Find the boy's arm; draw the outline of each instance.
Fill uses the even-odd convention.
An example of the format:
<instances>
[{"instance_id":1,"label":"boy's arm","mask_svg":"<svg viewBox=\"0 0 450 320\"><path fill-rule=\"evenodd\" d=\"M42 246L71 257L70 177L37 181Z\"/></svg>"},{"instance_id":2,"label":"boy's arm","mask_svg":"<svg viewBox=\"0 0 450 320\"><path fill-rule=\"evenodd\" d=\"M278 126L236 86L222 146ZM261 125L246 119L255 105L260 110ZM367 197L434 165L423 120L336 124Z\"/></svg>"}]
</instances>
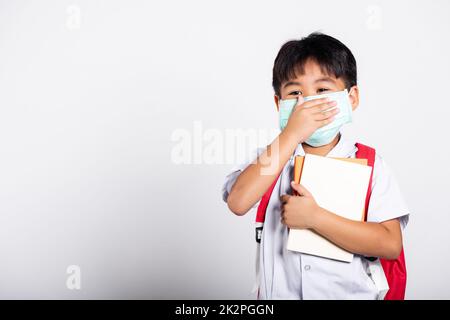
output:
<instances>
[{"instance_id":1,"label":"boy's arm","mask_svg":"<svg viewBox=\"0 0 450 320\"><path fill-rule=\"evenodd\" d=\"M230 210L237 215L244 215L262 196L280 172L284 165L288 160L295 149L297 145L296 137L286 130L283 130L279 135L256 160L256 163L251 164L239 175L228 196L227 203Z\"/></svg>"},{"instance_id":2,"label":"boy's arm","mask_svg":"<svg viewBox=\"0 0 450 320\"><path fill-rule=\"evenodd\" d=\"M292 196L286 195L281 197L283 203L282 222L292 228L311 229L323 236L335 244L350 252L362 255L379 257L387 259L396 259L401 252L402 246L402 235L399 219L392 219L381 223L356 221L344 218L329 211L317 205L317 204L309 191L299 184L292 183L292 187L301 196Z\"/></svg>"},{"instance_id":3,"label":"boy's arm","mask_svg":"<svg viewBox=\"0 0 450 320\"><path fill-rule=\"evenodd\" d=\"M353 253L374 257L380 257L386 259L395 259L400 255L402 248L402 234L399 219L394 219L379 223L373 222L364 222L347 219L333 213L323 208L319 207L319 211L316 217L315 222L312 226L312 229L337 245Z\"/></svg>"},{"instance_id":4,"label":"boy's arm","mask_svg":"<svg viewBox=\"0 0 450 320\"><path fill-rule=\"evenodd\" d=\"M306 139L317 129L331 122L339 109L337 108L327 111L331 107L335 106L335 101L331 101L327 98L308 101L302 104L303 100L301 98L293 111L285 128L279 135L256 160L256 163L251 164L239 175L228 196L227 203L230 210L237 215L244 215L263 195L278 175L294 151L298 144L302 142Z\"/></svg>"}]
</instances>

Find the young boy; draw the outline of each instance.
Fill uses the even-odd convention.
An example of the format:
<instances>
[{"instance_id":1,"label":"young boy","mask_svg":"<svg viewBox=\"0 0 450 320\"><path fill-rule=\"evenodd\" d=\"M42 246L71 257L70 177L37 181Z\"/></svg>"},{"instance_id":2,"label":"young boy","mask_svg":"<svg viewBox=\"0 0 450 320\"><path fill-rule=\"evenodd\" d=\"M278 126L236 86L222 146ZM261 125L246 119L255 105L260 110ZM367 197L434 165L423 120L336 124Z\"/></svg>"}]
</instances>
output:
<instances>
[{"instance_id":1,"label":"young boy","mask_svg":"<svg viewBox=\"0 0 450 320\"><path fill-rule=\"evenodd\" d=\"M377 299L378 290L368 270L368 260L363 257L379 257L385 259L396 259L402 251L402 231L408 223L409 212L393 174L382 157L377 153L375 158L372 182L372 192L368 209L366 222L353 221L339 216L318 206L313 195L304 187L291 182L294 156L308 153L322 156L354 158L357 150L356 142L343 135L339 130L332 137L324 137L316 134L318 129L332 123L338 112L334 101L324 98L304 101L305 97L347 90L353 112L359 105L359 96L355 58L349 49L335 38L319 33L314 33L303 39L284 43L274 62L273 77L274 98L277 109L288 99L297 99L296 104L286 123L279 125L283 129L278 136L268 147L258 150L256 160L243 164L227 176L223 189L223 198L232 212L239 216L247 213L252 207L256 207L264 194L274 181L278 178L269 201L261 240L259 265L260 273L258 299ZM311 229L344 249L354 253L353 261L348 263L286 250L288 228Z\"/></svg>"}]
</instances>

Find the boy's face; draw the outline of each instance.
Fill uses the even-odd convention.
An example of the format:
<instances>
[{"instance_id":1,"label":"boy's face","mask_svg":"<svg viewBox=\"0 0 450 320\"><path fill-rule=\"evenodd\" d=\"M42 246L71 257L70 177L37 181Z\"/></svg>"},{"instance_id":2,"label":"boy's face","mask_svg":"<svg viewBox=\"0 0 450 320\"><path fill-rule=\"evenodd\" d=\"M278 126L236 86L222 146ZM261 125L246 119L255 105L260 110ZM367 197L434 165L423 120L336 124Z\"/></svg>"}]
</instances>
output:
<instances>
[{"instance_id":1,"label":"boy's face","mask_svg":"<svg viewBox=\"0 0 450 320\"><path fill-rule=\"evenodd\" d=\"M281 84L280 92L281 96L279 98L276 94L274 98L278 111L279 107L279 99L296 99L299 95L303 97L328 93L345 90L345 83L341 78L337 78L332 75L324 74L318 64L313 60L309 59L304 66L304 74L298 74L297 77ZM357 108L359 103L359 92L357 86L352 86L349 96L353 111Z\"/></svg>"}]
</instances>

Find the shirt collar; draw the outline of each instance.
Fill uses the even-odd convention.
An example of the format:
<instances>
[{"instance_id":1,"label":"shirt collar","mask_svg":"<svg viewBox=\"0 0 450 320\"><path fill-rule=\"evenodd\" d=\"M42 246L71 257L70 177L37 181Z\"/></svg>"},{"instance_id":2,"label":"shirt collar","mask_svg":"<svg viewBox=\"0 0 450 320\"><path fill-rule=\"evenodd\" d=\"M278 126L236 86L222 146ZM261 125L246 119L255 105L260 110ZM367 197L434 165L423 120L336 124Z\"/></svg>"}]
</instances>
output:
<instances>
[{"instance_id":1,"label":"shirt collar","mask_svg":"<svg viewBox=\"0 0 450 320\"><path fill-rule=\"evenodd\" d=\"M354 141L341 132L340 133L340 138L338 142L333 148L326 156L329 157L337 157L346 158L353 157L357 150L357 148ZM298 145L294 153L294 156L304 156L305 152L302 146L302 144L298 144Z\"/></svg>"}]
</instances>

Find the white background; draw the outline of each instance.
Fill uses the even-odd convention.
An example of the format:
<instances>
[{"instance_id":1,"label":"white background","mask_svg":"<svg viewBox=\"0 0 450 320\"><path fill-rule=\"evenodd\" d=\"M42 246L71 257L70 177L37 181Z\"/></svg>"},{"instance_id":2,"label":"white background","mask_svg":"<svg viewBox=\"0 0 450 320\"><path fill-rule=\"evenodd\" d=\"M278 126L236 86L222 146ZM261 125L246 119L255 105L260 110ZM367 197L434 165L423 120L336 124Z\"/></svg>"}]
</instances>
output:
<instances>
[{"instance_id":1,"label":"white background","mask_svg":"<svg viewBox=\"0 0 450 320\"><path fill-rule=\"evenodd\" d=\"M374 146L393 169L412 214L405 236L405 250L409 272L407 299L450 299L450 278L446 273L450 259L450 217L448 151L450 44L448 34L450 1L127 1L1 1L0 5L0 298L156 298L245 299L254 297L250 292L254 278L254 212L238 218L229 212L221 197L222 184L233 163L176 164L171 153L177 144L172 135L182 129L194 135L194 122L219 134L238 129L277 129L277 118L271 85L273 60L283 42L320 30L340 39L351 49L357 60L361 102L353 124L345 130L362 142ZM71 290L66 287L67 267L75 264L81 268L81 290ZM204 148L207 142L192 138Z\"/></svg>"}]
</instances>

